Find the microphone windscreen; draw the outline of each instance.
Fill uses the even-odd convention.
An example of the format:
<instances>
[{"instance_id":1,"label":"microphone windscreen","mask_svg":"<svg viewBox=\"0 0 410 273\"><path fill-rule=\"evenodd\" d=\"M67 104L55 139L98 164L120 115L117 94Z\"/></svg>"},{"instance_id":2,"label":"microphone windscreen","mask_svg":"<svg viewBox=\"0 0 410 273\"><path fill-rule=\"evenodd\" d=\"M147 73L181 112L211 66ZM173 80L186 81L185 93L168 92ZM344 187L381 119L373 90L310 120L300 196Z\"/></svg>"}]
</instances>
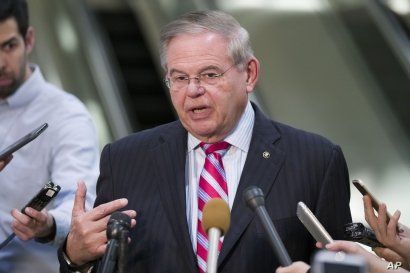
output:
<instances>
[{"instance_id":1,"label":"microphone windscreen","mask_svg":"<svg viewBox=\"0 0 410 273\"><path fill-rule=\"evenodd\" d=\"M203 229L207 232L211 228L217 228L221 230L222 235L226 234L227 230L229 229L230 223L230 210L228 204L220 198L214 198L207 202L204 207L202 215L202 225Z\"/></svg>"},{"instance_id":2,"label":"microphone windscreen","mask_svg":"<svg viewBox=\"0 0 410 273\"><path fill-rule=\"evenodd\" d=\"M265 201L264 200L264 196L263 191L259 188L255 186L251 186L247 188L246 188L243 193L243 198L247 206L253 210L256 210L258 207L263 206L264 206Z\"/></svg>"},{"instance_id":3,"label":"microphone windscreen","mask_svg":"<svg viewBox=\"0 0 410 273\"><path fill-rule=\"evenodd\" d=\"M122 224L129 225L131 224L131 219L127 214L117 211L113 213L112 213L110 217L109 221L114 221L118 222Z\"/></svg>"},{"instance_id":4,"label":"microphone windscreen","mask_svg":"<svg viewBox=\"0 0 410 273\"><path fill-rule=\"evenodd\" d=\"M129 231L131 227L131 219L127 214L120 212L116 212L112 213L107 224L107 229L106 231L108 240L109 239L118 239L122 230L127 230Z\"/></svg>"}]
</instances>

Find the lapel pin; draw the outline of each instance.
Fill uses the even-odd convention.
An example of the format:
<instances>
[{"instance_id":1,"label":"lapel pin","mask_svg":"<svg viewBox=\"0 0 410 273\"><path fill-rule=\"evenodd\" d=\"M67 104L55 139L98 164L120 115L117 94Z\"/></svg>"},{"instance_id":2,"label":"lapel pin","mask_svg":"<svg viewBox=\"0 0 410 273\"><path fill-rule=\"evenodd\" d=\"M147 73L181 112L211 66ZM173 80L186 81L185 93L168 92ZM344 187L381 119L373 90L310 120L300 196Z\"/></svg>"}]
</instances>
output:
<instances>
[{"instance_id":1,"label":"lapel pin","mask_svg":"<svg viewBox=\"0 0 410 273\"><path fill-rule=\"evenodd\" d=\"M270 157L270 153L268 151L264 151L263 154L263 158L268 159Z\"/></svg>"}]
</instances>

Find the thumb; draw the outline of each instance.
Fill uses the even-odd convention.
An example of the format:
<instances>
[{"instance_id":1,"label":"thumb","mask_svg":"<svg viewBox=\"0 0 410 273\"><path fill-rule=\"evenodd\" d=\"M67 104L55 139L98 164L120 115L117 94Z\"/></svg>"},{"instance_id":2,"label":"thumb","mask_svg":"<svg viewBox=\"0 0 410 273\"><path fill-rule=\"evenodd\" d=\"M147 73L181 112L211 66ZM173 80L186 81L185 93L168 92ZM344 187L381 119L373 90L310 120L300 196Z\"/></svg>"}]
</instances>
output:
<instances>
[{"instance_id":1,"label":"thumb","mask_svg":"<svg viewBox=\"0 0 410 273\"><path fill-rule=\"evenodd\" d=\"M74 203L72 211L72 216L73 218L81 215L84 213L85 213L85 207L86 195L87 189L85 184L83 181L79 181L77 184L77 190L75 196Z\"/></svg>"}]
</instances>

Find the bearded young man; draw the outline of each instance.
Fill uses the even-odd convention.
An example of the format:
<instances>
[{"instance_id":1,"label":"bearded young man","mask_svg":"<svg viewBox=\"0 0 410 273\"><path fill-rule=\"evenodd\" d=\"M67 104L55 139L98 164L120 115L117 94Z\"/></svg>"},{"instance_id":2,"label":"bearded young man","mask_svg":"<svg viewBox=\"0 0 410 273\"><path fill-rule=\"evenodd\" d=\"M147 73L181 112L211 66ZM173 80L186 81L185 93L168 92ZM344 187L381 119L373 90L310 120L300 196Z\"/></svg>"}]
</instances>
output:
<instances>
[{"instance_id":1,"label":"bearded young man","mask_svg":"<svg viewBox=\"0 0 410 273\"><path fill-rule=\"evenodd\" d=\"M27 3L23 0L1 0L0 5L0 150L8 146L43 123L48 123L49 127L41 136L15 153L12 160L0 174L0 242L4 241L10 234L15 233L16 237L0 250L0 272L17 273L52 273L58 270L56 250L65 237L69 229L72 204L77 181L82 180L87 181L90 194L86 197L89 205L94 198L95 183L98 172L98 146L95 129L90 117L83 104L76 98L45 81L39 67L28 62L28 57L34 47L35 39L34 29L29 25ZM29 208L25 209L25 214L20 212L21 208L50 180L62 187L59 194L47 209L40 212ZM0 166L3 167L11 158L7 158Z\"/></svg>"}]
</instances>

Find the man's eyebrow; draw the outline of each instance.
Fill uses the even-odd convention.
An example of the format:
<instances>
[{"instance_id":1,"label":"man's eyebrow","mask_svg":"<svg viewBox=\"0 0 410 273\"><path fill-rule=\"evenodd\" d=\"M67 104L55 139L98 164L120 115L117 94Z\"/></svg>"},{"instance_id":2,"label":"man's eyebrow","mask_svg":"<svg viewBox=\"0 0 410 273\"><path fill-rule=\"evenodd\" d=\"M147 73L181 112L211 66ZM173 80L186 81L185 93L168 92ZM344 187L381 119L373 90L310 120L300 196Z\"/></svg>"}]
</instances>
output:
<instances>
[{"instance_id":1,"label":"man's eyebrow","mask_svg":"<svg viewBox=\"0 0 410 273\"><path fill-rule=\"evenodd\" d=\"M198 74L200 74L207 70L221 70L221 68L215 65L209 65L204 67L199 70ZM169 73L171 76L174 73L187 74L187 73L177 69L171 69Z\"/></svg>"},{"instance_id":2,"label":"man's eyebrow","mask_svg":"<svg viewBox=\"0 0 410 273\"><path fill-rule=\"evenodd\" d=\"M207 70L220 70L222 69L218 66L212 65L210 65L205 67L199 70L201 71L198 73L201 73Z\"/></svg>"},{"instance_id":3,"label":"man's eyebrow","mask_svg":"<svg viewBox=\"0 0 410 273\"><path fill-rule=\"evenodd\" d=\"M5 41L0 42L0 47L2 47L8 44L13 42L17 42L18 41L17 37L11 37L11 38Z\"/></svg>"},{"instance_id":4,"label":"man's eyebrow","mask_svg":"<svg viewBox=\"0 0 410 273\"><path fill-rule=\"evenodd\" d=\"M171 69L169 73L171 75L174 73L186 74L186 73L180 70L176 69Z\"/></svg>"}]
</instances>

